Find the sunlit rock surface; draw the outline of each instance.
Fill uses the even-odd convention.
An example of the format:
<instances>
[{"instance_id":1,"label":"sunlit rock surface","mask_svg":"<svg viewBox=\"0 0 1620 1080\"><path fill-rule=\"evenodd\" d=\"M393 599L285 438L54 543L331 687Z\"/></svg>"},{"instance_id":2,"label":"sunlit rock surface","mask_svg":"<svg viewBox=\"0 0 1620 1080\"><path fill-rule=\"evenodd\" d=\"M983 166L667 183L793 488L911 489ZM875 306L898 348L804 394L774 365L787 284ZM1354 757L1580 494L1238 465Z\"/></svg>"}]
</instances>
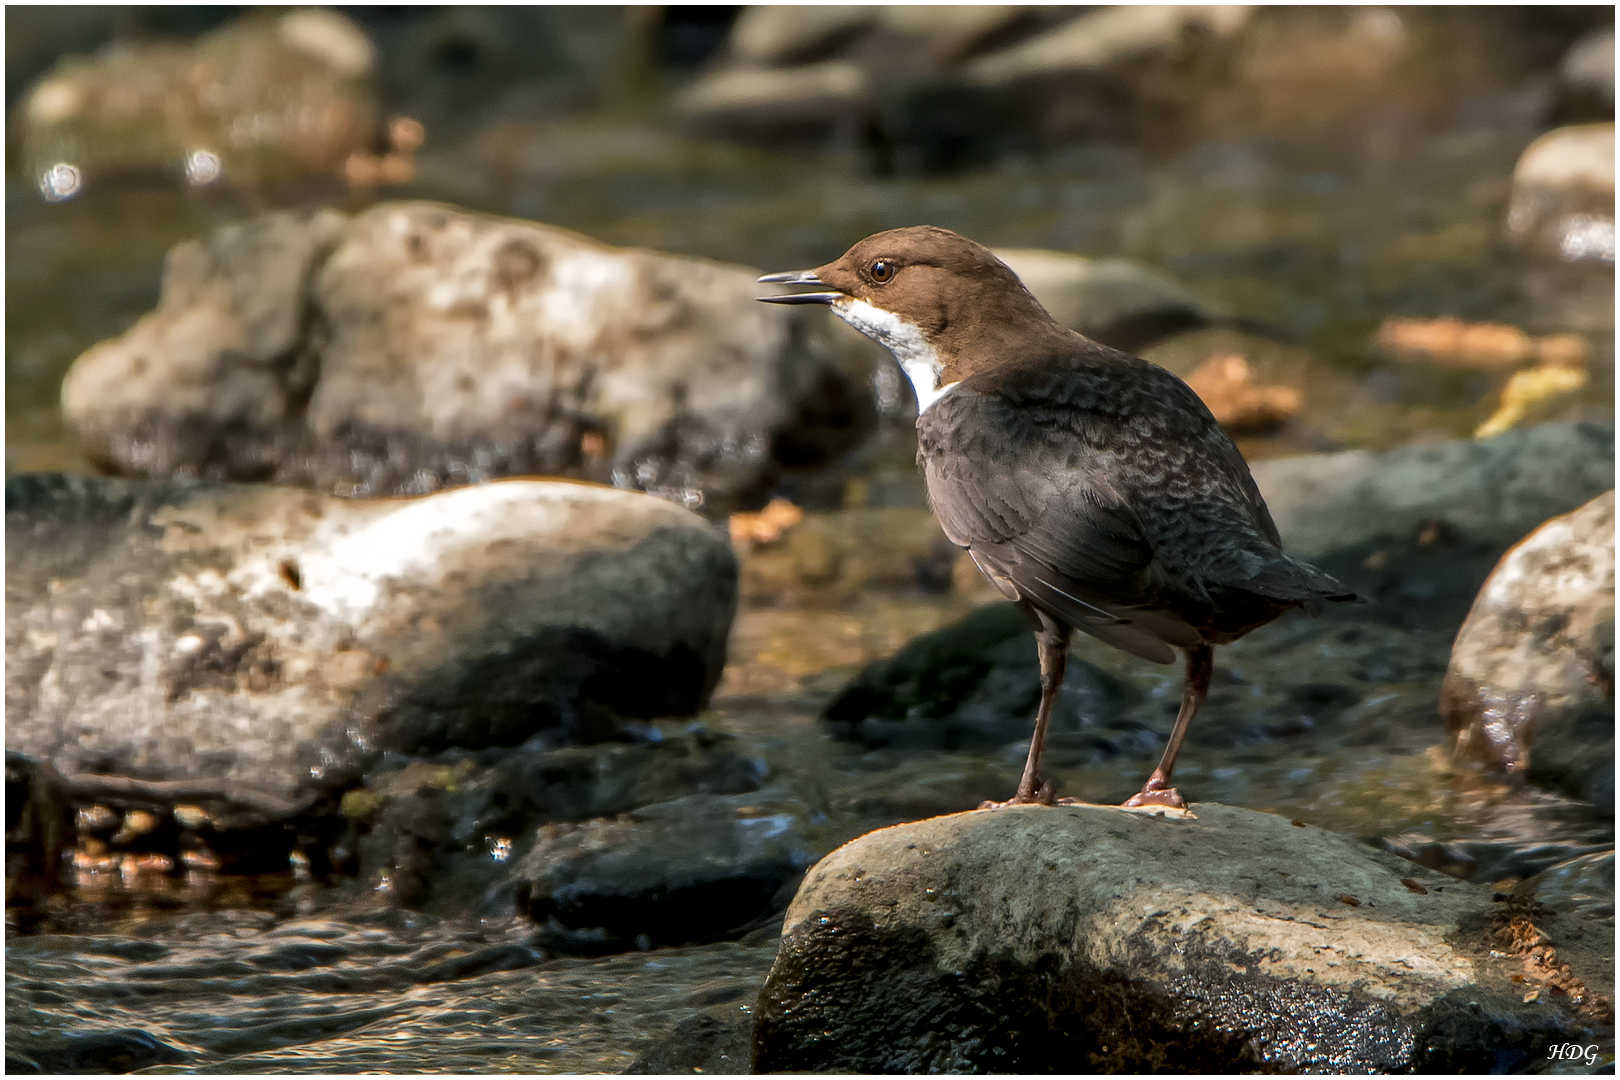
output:
<instances>
[{"instance_id":1,"label":"sunlit rock surface","mask_svg":"<svg viewBox=\"0 0 1620 1080\"><path fill-rule=\"evenodd\" d=\"M1515 962L1490 958L1491 895L1313 827L1296 827L1284 818L1212 804L1193 804L1194 821L1096 807L1016 808L932 819L870 833L838 850L812 868L786 916L782 947L756 1010L754 1070L864 1072L1467 1071L1527 1065L1548 1038L1573 1038L1589 1028L1569 1005L1525 1001Z\"/></svg>"},{"instance_id":2,"label":"sunlit rock surface","mask_svg":"<svg viewBox=\"0 0 1620 1080\"><path fill-rule=\"evenodd\" d=\"M720 674L736 596L736 563L726 538L699 518L663 500L589 485L519 481L484 485L417 500L351 502L283 488L155 484L40 474L15 477L7 485L7 746L86 780L78 786L209 805L249 823L284 816L354 779L381 750L427 753L447 747L515 746L531 739L589 742L614 735L621 718L691 714L702 707Z\"/></svg>"},{"instance_id":3,"label":"sunlit rock surface","mask_svg":"<svg viewBox=\"0 0 1620 1080\"><path fill-rule=\"evenodd\" d=\"M1612 490L1571 513L1548 521L1506 554L1486 582L1456 640L1442 693L1441 709L1458 756L1570 788L1592 802L1612 805L1614 794L1614 494Z\"/></svg>"},{"instance_id":4,"label":"sunlit rock surface","mask_svg":"<svg viewBox=\"0 0 1620 1080\"><path fill-rule=\"evenodd\" d=\"M874 419L864 359L825 335L825 312L783 312L756 303L755 271L699 260L605 246L556 228L423 203L391 203L345 221L332 211L304 219L278 212L179 246L171 255L161 306L124 335L86 351L63 382L63 413L93 459L122 474L276 480L346 495L425 494L438 488L510 475L570 475L653 491L689 505L746 497L784 468L822 465L864 436Z\"/></svg>"}]
</instances>

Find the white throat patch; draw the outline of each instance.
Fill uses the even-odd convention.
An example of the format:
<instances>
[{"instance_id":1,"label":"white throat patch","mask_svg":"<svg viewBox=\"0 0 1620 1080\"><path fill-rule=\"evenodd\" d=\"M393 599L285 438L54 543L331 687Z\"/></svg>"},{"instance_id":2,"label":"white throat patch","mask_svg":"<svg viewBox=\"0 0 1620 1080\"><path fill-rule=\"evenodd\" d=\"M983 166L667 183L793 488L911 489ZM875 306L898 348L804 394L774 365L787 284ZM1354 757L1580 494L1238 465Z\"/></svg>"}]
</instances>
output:
<instances>
[{"instance_id":1,"label":"white throat patch","mask_svg":"<svg viewBox=\"0 0 1620 1080\"><path fill-rule=\"evenodd\" d=\"M938 383L943 363L918 326L861 300L850 298L837 300L831 305L835 314L860 332L887 348L894 356L913 385L920 415L958 384L952 383L941 387Z\"/></svg>"}]
</instances>

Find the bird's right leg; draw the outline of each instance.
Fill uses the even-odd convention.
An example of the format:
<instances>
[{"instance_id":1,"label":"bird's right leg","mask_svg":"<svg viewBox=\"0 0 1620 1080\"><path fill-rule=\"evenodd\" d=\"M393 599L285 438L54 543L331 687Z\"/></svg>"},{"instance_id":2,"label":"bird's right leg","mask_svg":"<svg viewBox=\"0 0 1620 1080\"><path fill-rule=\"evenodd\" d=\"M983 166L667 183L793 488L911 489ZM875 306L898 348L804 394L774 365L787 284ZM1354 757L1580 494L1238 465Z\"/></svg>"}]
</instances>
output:
<instances>
[{"instance_id":1,"label":"bird's right leg","mask_svg":"<svg viewBox=\"0 0 1620 1080\"><path fill-rule=\"evenodd\" d=\"M1176 721L1161 760L1140 791L1122 804L1126 807L1161 806L1185 809L1187 805L1180 793L1169 782L1178 752L1190 723L1207 695L1213 671L1213 648L1206 643L1186 650L1186 673L1183 698Z\"/></svg>"},{"instance_id":2,"label":"bird's right leg","mask_svg":"<svg viewBox=\"0 0 1620 1080\"><path fill-rule=\"evenodd\" d=\"M1039 767L1053 706L1064 677L1070 629L1036 610L1035 615L1041 625L1036 634L1041 669L1041 696L1025 768L1017 792L1013 798L1004 802L985 801L979 809L992 809L1012 805L1035 803L1049 805L1054 801L1052 787L1041 780Z\"/></svg>"}]
</instances>

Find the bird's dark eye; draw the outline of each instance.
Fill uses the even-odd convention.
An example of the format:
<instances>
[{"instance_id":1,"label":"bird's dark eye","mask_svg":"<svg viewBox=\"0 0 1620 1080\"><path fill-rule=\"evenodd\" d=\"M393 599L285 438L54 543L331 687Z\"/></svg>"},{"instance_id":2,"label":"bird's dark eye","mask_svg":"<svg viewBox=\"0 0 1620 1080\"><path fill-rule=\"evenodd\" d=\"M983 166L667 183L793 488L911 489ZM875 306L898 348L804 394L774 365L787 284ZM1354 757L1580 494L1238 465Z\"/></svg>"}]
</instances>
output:
<instances>
[{"instance_id":1,"label":"bird's dark eye","mask_svg":"<svg viewBox=\"0 0 1620 1080\"><path fill-rule=\"evenodd\" d=\"M887 260L880 259L873 262L869 271L871 279L878 284L885 284L893 278L896 271L896 265Z\"/></svg>"}]
</instances>

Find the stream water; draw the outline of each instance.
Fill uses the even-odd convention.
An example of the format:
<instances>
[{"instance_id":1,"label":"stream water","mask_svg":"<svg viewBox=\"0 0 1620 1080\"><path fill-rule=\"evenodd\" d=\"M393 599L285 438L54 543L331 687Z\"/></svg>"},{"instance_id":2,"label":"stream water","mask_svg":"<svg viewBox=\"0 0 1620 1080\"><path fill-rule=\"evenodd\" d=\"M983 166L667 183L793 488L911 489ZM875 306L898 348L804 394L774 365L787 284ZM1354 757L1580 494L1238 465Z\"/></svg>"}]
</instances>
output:
<instances>
[{"instance_id":1,"label":"stream water","mask_svg":"<svg viewBox=\"0 0 1620 1080\"><path fill-rule=\"evenodd\" d=\"M816 265L877 229L928 220L997 244L1130 256L1168 269L1208 303L1275 331L1245 343L1262 378L1307 388L1305 414L1279 437L1244 443L1250 457L1466 435L1491 412L1506 375L1385 363L1368 342L1386 315L1453 316L1534 326L1493 250L1513 164L1529 134L1486 126L1417 142L1374 160L1349 161L1260 142L1203 147L1152 167L1123 151L1097 149L947 177L875 178L848 161L769 154L685 139L663 128L608 122L520 127L421 158L415 184L391 195L440 199L567 226L606 240L782 269ZM769 932L732 942L589 959L549 957L532 945L532 928L510 915L475 921L401 912L358 895L355 883L321 887L288 874L232 883L101 884L67 893L52 918L26 932L7 924L7 1067L19 1071L395 1072L616 1072L687 1017L745 1013L775 953ZM1222 653L1223 676L1176 775L1190 795L1304 819L1360 839L1403 838L1411 854L1485 881L1613 846L1612 810L1449 770L1435 705L1448 647L1467 597L1407 622L1361 615L1280 622ZM704 723L734 737L800 799L822 850L880 824L959 809L1012 791L1023 744L971 751L872 749L835 739L817 713L857 669L984 603L984 594L893 592L745 604L734 631L731 667ZM7 182L7 470L83 469L55 405L63 370L84 347L122 330L156 302L163 254L172 243L247 214L264 194L112 189L51 206L16 177ZM1064 791L1102 802L1128 796L1151 766L1180 677L1084 641L1075 653L1130 686L1151 738L1056 742L1052 772ZM1612 336L1593 340L1592 383L1531 418L1613 420ZM864 492L880 481L899 491L888 504L918 503L902 423L852 466ZM1305 686L1354 686L1349 697L1315 701Z\"/></svg>"}]
</instances>

